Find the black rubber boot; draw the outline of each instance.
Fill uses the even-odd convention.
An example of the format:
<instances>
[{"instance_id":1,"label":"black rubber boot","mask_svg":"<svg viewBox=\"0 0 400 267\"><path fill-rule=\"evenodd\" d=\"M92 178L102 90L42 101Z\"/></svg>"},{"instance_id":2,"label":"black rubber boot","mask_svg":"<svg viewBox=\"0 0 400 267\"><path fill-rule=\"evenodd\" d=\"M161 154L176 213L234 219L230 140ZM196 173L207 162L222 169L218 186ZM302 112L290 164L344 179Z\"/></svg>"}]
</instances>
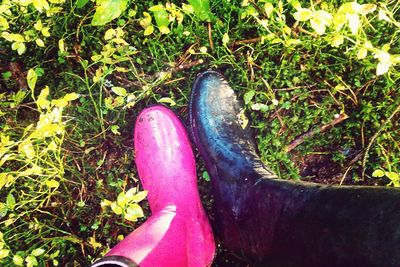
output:
<instances>
[{"instance_id":1,"label":"black rubber boot","mask_svg":"<svg viewBox=\"0 0 400 267\"><path fill-rule=\"evenodd\" d=\"M214 193L217 233L227 247L233 251L240 254L251 262L263 266L294 266L298 267L345 266L359 267L376 266L400 266L400 190L381 187L347 186L332 186L278 179L261 161L257 155L254 140L249 125L245 125L243 106L229 85L219 73L212 71L207 71L198 75L193 87L190 102L190 121L193 138L210 174Z\"/></svg>"}]
</instances>

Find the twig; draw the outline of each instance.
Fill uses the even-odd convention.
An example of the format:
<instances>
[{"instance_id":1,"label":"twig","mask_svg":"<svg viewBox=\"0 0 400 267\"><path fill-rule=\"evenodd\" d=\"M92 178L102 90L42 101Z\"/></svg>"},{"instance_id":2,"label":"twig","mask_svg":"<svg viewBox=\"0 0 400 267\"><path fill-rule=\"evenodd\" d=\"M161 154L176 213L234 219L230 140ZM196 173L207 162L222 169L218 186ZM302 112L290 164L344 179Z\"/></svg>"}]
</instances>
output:
<instances>
[{"instance_id":1,"label":"twig","mask_svg":"<svg viewBox=\"0 0 400 267\"><path fill-rule=\"evenodd\" d=\"M316 38L318 37L318 34L311 32L306 30L300 26L298 26L297 29L299 31L307 34L312 36Z\"/></svg>"},{"instance_id":2,"label":"twig","mask_svg":"<svg viewBox=\"0 0 400 267\"><path fill-rule=\"evenodd\" d=\"M233 42L233 45L232 43L231 47L235 47L243 44L247 44L256 43L262 40L262 38L261 37L257 37L255 38L248 39L244 40L241 40Z\"/></svg>"},{"instance_id":3,"label":"twig","mask_svg":"<svg viewBox=\"0 0 400 267\"><path fill-rule=\"evenodd\" d=\"M171 72L176 72L182 70L189 69L195 66L200 65L204 63L204 60L202 59L198 59L200 60L195 60L190 62L179 65L174 68L171 69Z\"/></svg>"},{"instance_id":4,"label":"twig","mask_svg":"<svg viewBox=\"0 0 400 267\"><path fill-rule=\"evenodd\" d=\"M212 51L213 49L213 45L212 34L211 23L208 23L208 32L210 47Z\"/></svg>"},{"instance_id":5,"label":"twig","mask_svg":"<svg viewBox=\"0 0 400 267\"><path fill-rule=\"evenodd\" d=\"M289 152L304 142L306 138L309 138L315 135L315 134L324 132L335 126L335 125L340 123L348 118L348 114L340 114L339 117L338 117L333 120L328 124L326 124L314 129L312 129L302 134L296 138L296 139L289 143L289 144L284 151Z\"/></svg>"},{"instance_id":6,"label":"twig","mask_svg":"<svg viewBox=\"0 0 400 267\"><path fill-rule=\"evenodd\" d=\"M382 125L378 131L374 134L366 148L363 160L362 167L362 180L364 180L365 176L366 167L366 163L368 158L368 154L370 150L376 139L385 128L386 126L392 119L400 110L400 104L399 104L389 117L386 120Z\"/></svg>"},{"instance_id":7,"label":"twig","mask_svg":"<svg viewBox=\"0 0 400 267\"><path fill-rule=\"evenodd\" d=\"M342 185L347 176L348 172L352 169L353 165L361 158L364 151L360 151L362 152L357 153L357 155L347 164L345 173L343 175L339 184L340 185Z\"/></svg>"}]
</instances>

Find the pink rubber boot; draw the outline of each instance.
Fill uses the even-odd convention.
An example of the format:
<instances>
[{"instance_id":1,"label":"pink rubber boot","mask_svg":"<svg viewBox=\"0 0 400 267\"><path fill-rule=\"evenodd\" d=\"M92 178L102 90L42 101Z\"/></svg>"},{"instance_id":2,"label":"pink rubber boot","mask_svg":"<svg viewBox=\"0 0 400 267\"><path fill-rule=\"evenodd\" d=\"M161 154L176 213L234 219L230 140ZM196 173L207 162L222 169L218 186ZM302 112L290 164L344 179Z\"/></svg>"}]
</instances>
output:
<instances>
[{"instance_id":1,"label":"pink rubber boot","mask_svg":"<svg viewBox=\"0 0 400 267\"><path fill-rule=\"evenodd\" d=\"M134 139L135 143L136 163L140 179L144 189L148 191L148 200L152 214L146 222L108 252L104 258L95 263L92 267L105 266L111 267L118 266L130 267L138 265L142 267L160 267L165 266L178 267L182 266L195 267L210 266L215 255L215 245L211 228L207 217L201 204L196 181L196 172L194 156L184 127L172 111L162 106L153 106L142 111L136 120Z\"/></svg>"}]
</instances>

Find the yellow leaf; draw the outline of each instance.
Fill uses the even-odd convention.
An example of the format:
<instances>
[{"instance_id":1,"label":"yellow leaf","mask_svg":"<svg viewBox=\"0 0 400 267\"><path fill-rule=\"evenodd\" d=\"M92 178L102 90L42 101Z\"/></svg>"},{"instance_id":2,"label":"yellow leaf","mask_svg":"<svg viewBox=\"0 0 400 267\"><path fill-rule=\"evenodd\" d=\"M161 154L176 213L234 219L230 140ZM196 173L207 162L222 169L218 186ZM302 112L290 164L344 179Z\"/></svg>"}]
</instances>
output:
<instances>
[{"instance_id":1,"label":"yellow leaf","mask_svg":"<svg viewBox=\"0 0 400 267\"><path fill-rule=\"evenodd\" d=\"M111 28L112 29L108 29L105 33L104 38L106 40L108 40L112 39L115 34L115 30Z\"/></svg>"},{"instance_id":2,"label":"yellow leaf","mask_svg":"<svg viewBox=\"0 0 400 267\"><path fill-rule=\"evenodd\" d=\"M121 27L117 27L115 30L115 36L118 37L122 37L124 34L124 32Z\"/></svg>"},{"instance_id":3,"label":"yellow leaf","mask_svg":"<svg viewBox=\"0 0 400 267\"><path fill-rule=\"evenodd\" d=\"M35 41L38 46L40 47L44 47L45 45L43 40L39 38L38 37Z\"/></svg>"},{"instance_id":4,"label":"yellow leaf","mask_svg":"<svg viewBox=\"0 0 400 267\"><path fill-rule=\"evenodd\" d=\"M152 19L150 14L147 12L143 12L144 18L142 18L139 22L141 26L145 29L147 29L151 24Z\"/></svg>"},{"instance_id":5,"label":"yellow leaf","mask_svg":"<svg viewBox=\"0 0 400 267\"><path fill-rule=\"evenodd\" d=\"M137 219L142 217L144 216L142 208L137 204L135 203L133 203L129 205L126 211L125 218L126 220L133 221L137 221Z\"/></svg>"},{"instance_id":6,"label":"yellow leaf","mask_svg":"<svg viewBox=\"0 0 400 267\"><path fill-rule=\"evenodd\" d=\"M334 47L339 47L342 43L343 45L344 40L344 36L342 35L336 35L332 40L331 45Z\"/></svg>"},{"instance_id":7,"label":"yellow leaf","mask_svg":"<svg viewBox=\"0 0 400 267\"><path fill-rule=\"evenodd\" d=\"M307 21L311 19L313 14L312 11L306 8L301 8L296 12L294 14L294 18L298 21Z\"/></svg>"},{"instance_id":8,"label":"yellow leaf","mask_svg":"<svg viewBox=\"0 0 400 267\"><path fill-rule=\"evenodd\" d=\"M207 53L207 47L203 46L198 50L202 53Z\"/></svg>"},{"instance_id":9,"label":"yellow leaf","mask_svg":"<svg viewBox=\"0 0 400 267\"><path fill-rule=\"evenodd\" d=\"M6 32L2 32L2 37L8 41L13 42L18 42L20 43L25 42L25 38L20 34L13 34Z\"/></svg>"},{"instance_id":10,"label":"yellow leaf","mask_svg":"<svg viewBox=\"0 0 400 267\"><path fill-rule=\"evenodd\" d=\"M49 179L51 180L47 180L45 183L47 187L52 188L58 188L59 186L59 182L53 179Z\"/></svg>"},{"instance_id":11,"label":"yellow leaf","mask_svg":"<svg viewBox=\"0 0 400 267\"><path fill-rule=\"evenodd\" d=\"M0 5L0 14L4 13L8 11L9 11L10 7L10 5L9 5L4 4Z\"/></svg>"},{"instance_id":12,"label":"yellow leaf","mask_svg":"<svg viewBox=\"0 0 400 267\"><path fill-rule=\"evenodd\" d=\"M64 96L63 99L69 102L70 101L72 101L77 99L81 96L80 95L74 92L73 93L69 93Z\"/></svg>"},{"instance_id":13,"label":"yellow leaf","mask_svg":"<svg viewBox=\"0 0 400 267\"><path fill-rule=\"evenodd\" d=\"M35 151L32 144L29 140L26 140L21 143L20 144L18 148L18 152L25 155L28 159L30 159L34 158L35 154Z\"/></svg>"},{"instance_id":14,"label":"yellow leaf","mask_svg":"<svg viewBox=\"0 0 400 267\"><path fill-rule=\"evenodd\" d=\"M0 173L0 189L2 189L2 188L7 182L7 173Z\"/></svg>"},{"instance_id":15,"label":"yellow leaf","mask_svg":"<svg viewBox=\"0 0 400 267\"><path fill-rule=\"evenodd\" d=\"M41 31L43 27L43 25L41 21L42 20L38 20L34 25L34 27L37 31Z\"/></svg>"},{"instance_id":16,"label":"yellow leaf","mask_svg":"<svg viewBox=\"0 0 400 267\"><path fill-rule=\"evenodd\" d=\"M50 37L50 31L49 33L50 28L48 27L44 27L41 31L42 35L43 33L43 36L47 37Z\"/></svg>"},{"instance_id":17,"label":"yellow leaf","mask_svg":"<svg viewBox=\"0 0 400 267\"><path fill-rule=\"evenodd\" d=\"M265 2L264 9L264 10L268 18L270 17L274 9L274 7L272 3L268 2L266 4Z\"/></svg>"},{"instance_id":18,"label":"yellow leaf","mask_svg":"<svg viewBox=\"0 0 400 267\"><path fill-rule=\"evenodd\" d=\"M170 29L166 26L162 25L164 26L160 26L159 29L159 30L162 34L166 34L170 33Z\"/></svg>"},{"instance_id":19,"label":"yellow leaf","mask_svg":"<svg viewBox=\"0 0 400 267\"><path fill-rule=\"evenodd\" d=\"M26 47L24 43L15 43L18 44L17 52L20 56L21 55L26 52Z\"/></svg>"},{"instance_id":20,"label":"yellow leaf","mask_svg":"<svg viewBox=\"0 0 400 267\"><path fill-rule=\"evenodd\" d=\"M19 5L23 6L27 6L33 2L33 0L20 0L18 1Z\"/></svg>"},{"instance_id":21,"label":"yellow leaf","mask_svg":"<svg viewBox=\"0 0 400 267\"><path fill-rule=\"evenodd\" d=\"M338 13L345 14L355 14L359 12L361 6L358 3L354 2L350 2L346 3L339 7Z\"/></svg>"},{"instance_id":22,"label":"yellow leaf","mask_svg":"<svg viewBox=\"0 0 400 267\"><path fill-rule=\"evenodd\" d=\"M122 38L115 38L111 40L113 41L113 42L117 44L126 45L130 45Z\"/></svg>"},{"instance_id":23,"label":"yellow leaf","mask_svg":"<svg viewBox=\"0 0 400 267\"><path fill-rule=\"evenodd\" d=\"M5 249L1 249L0 252L0 259L2 259L6 258L9 254L9 250Z\"/></svg>"},{"instance_id":24,"label":"yellow leaf","mask_svg":"<svg viewBox=\"0 0 400 267\"><path fill-rule=\"evenodd\" d=\"M359 12L360 14L365 15L369 13L371 13L375 11L377 7L375 4L365 4L361 5Z\"/></svg>"},{"instance_id":25,"label":"yellow leaf","mask_svg":"<svg viewBox=\"0 0 400 267\"><path fill-rule=\"evenodd\" d=\"M49 3L45 0L32 0L33 5L40 13L44 10L42 9L48 10L49 8Z\"/></svg>"},{"instance_id":26,"label":"yellow leaf","mask_svg":"<svg viewBox=\"0 0 400 267\"><path fill-rule=\"evenodd\" d=\"M52 142L48 145L47 150L52 151L58 150L56 149L58 148L56 143L54 141L50 141Z\"/></svg>"},{"instance_id":27,"label":"yellow leaf","mask_svg":"<svg viewBox=\"0 0 400 267\"><path fill-rule=\"evenodd\" d=\"M360 20L359 16L356 14L346 14L346 18L348 19L349 25L350 28L353 35L355 35L357 33L361 23Z\"/></svg>"},{"instance_id":28,"label":"yellow leaf","mask_svg":"<svg viewBox=\"0 0 400 267\"><path fill-rule=\"evenodd\" d=\"M100 60L102 57L102 55L93 55L92 57L91 55L91 60L95 62Z\"/></svg>"},{"instance_id":29,"label":"yellow leaf","mask_svg":"<svg viewBox=\"0 0 400 267\"><path fill-rule=\"evenodd\" d=\"M228 33L224 33L222 40L222 42L225 46L226 45L229 43L229 38L230 40Z\"/></svg>"},{"instance_id":30,"label":"yellow leaf","mask_svg":"<svg viewBox=\"0 0 400 267\"><path fill-rule=\"evenodd\" d=\"M89 243L92 247L92 248L96 250L97 248L101 248L102 246L102 244L96 241L95 237L90 237L89 240L88 244Z\"/></svg>"},{"instance_id":31,"label":"yellow leaf","mask_svg":"<svg viewBox=\"0 0 400 267\"><path fill-rule=\"evenodd\" d=\"M190 14L194 12L194 10L193 6L192 6L188 4L182 3L182 9L185 13L189 13Z\"/></svg>"},{"instance_id":32,"label":"yellow leaf","mask_svg":"<svg viewBox=\"0 0 400 267\"><path fill-rule=\"evenodd\" d=\"M57 4L61 4L65 2L65 0L49 0L50 3Z\"/></svg>"},{"instance_id":33,"label":"yellow leaf","mask_svg":"<svg viewBox=\"0 0 400 267\"><path fill-rule=\"evenodd\" d=\"M111 205L113 203L109 200L105 199L103 199L100 204L102 208L104 208Z\"/></svg>"},{"instance_id":34,"label":"yellow leaf","mask_svg":"<svg viewBox=\"0 0 400 267\"><path fill-rule=\"evenodd\" d=\"M122 214L123 210L120 206L118 206L116 202L112 202L110 206L113 212L118 215Z\"/></svg>"},{"instance_id":35,"label":"yellow leaf","mask_svg":"<svg viewBox=\"0 0 400 267\"><path fill-rule=\"evenodd\" d=\"M9 28L9 26L8 22L4 17L0 16L0 29L5 30Z\"/></svg>"},{"instance_id":36,"label":"yellow leaf","mask_svg":"<svg viewBox=\"0 0 400 267\"><path fill-rule=\"evenodd\" d=\"M23 266L23 262L24 260L21 256L17 255L14 255L13 258L13 263L18 266Z\"/></svg>"},{"instance_id":37,"label":"yellow leaf","mask_svg":"<svg viewBox=\"0 0 400 267\"><path fill-rule=\"evenodd\" d=\"M367 49L363 47L363 48L360 49L357 54L357 58L360 60L365 58L367 55L368 51Z\"/></svg>"},{"instance_id":38,"label":"yellow leaf","mask_svg":"<svg viewBox=\"0 0 400 267\"><path fill-rule=\"evenodd\" d=\"M154 27L151 25L150 25L145 29L144 34L146 36L147 36L153 33L154 31Z\"/></svg>"},{"instance_id":39,"label":"yellow leaf","mask_svg":"<svg viewBox=\"0 0 400 267\"><path fill-rule=\"evenodd\" d=\"M389 69L392 64L390 53L380 50L379 51L375 53L374 58L376 58L380 61L379 62L377 66L376 75L382 75L388 72Z\"/></svg>"},{"instance_id":40,"label":"yellow leaf","mask_svg":"<svg viewBox=\"0 0 400 267\"><path fill-rule=\"evenodd\" d=\"M391 19L387 16L386 11L385 11L381 9L380 9L378 13L378 18L379 20L383 20L389 22L391 22Z\"/></svg>"},{"instance_id":41,"label":"yellow leaf","mask_svg":"<svg viewBox=\"0 0 400 267\"><path fill-rule=\"evenodd\" d=\"M64 39L60 39L58 43L59 48L62 53L63 51L64 53L65 49Z\"/></svg>"},{"instance_id":42,"label":"yellow leaf","mask_svg":"<svg viewBox=\"0 0 400 267\"><path fill-rule=\"evenodd\" d=\"M316 19L320 20L319 21L327 26L331 25L332 21L333 18L331 14L323 10L318 10L313 14L313 18Z\"/></svg>"},{"instance_id":43,"label":"yellow leaf","mask_svg":"<svg viewBox=\"0 0 400 267\"><path fill-rule=\"evenodd\" d=\"M311 26L317 33L317 34L322 35L325 33L326 28L325 24L320 21L321 20L315 19L314 18L310 20Z\"/></svg>"},{"instance_id":44,"label":"yellow leaf","mask_svg":"<svg viewBox=\"0 0 400 267\"><path fill-rule=\"evenodd\" d=\"M50 106L50 102L47 99L47 98L49 94L49 87L47 86L45 86L44 90L43 88L37 99L36 103L40 110L41 109L45 109L49 107Z\"/></svg>"},{"instance_id":45,"label":"yellow leaf","mask_svg":"<svg viewBox=\"0 0 400 267\"><path fill-rule=\"evenodd\" d=\"M126 96L127 94L127 92L125 88L121 87L112 87L111 89L113 92L119 96Z\"/></svg>"},{"instance_id":46,"label":"yellow leaf","mask_svg":"<svg viewBox=\"0 0 400 267\"><path fill-rule=\"evenodd\" d=\"M27 81L28 85L31 90L34 90L36 83L37 79L37 75L35 71L33 69L29 69L27 75Z\"/></svg>"},{"instance_id":47,"label":"yellow leaf","mask_svg":"<svg viewBox=\"0 0 400 267\"><path fill-rule=\"evenodd\" d=\"M382 75L388 72L389 68L389 65L381 62L379 62L377 66L376 73L377 76Z\"/></svg>"},{"instance_id":48,"label":"yellow leaf","mask_svg":"<svg viewBox=\"0 0 400 267\"><path fill-rule=\"evenodd\" d=\"M139 192L132 197L131 201L136 202L136 203L141 201L147 197L148 191L141 191Z\"/></svg>"}]
</instances>

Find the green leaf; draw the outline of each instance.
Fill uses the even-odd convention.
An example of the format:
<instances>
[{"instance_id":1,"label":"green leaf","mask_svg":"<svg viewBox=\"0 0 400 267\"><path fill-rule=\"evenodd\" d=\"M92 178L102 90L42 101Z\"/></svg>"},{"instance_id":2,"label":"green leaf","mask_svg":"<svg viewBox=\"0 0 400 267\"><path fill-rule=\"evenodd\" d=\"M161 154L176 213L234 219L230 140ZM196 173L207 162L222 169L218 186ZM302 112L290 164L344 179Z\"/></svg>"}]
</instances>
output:
<instances>
[{"instance_id":1,"label":"green leaf","mask_svg":"<svg viewBox=\"0 0 400 267\"><path fill-rule=\"evenodd\" d=\"M89 1L90 0L77 0L76 3L76 7L79 8L83 8Z\"/></svg>"},{"instance_id":2,"label":"green leaf","mask_svg":"<svg viewBox=\"0 0 400 267\"><path fill-rule=\"evenodd\" d=\"M168 27L169 23L168 14L164 6L160 4L150 8L149 10L153 12L156 22L157 26L160 27Z\"/></svg>"},{"instance_id":3,"label":"green leaf","mask_svg":"<svg viewBox=\"0 0 400 267\"><path fill-rule=\"evenodd\" d=\"M255 94L255 91L253 90L246 92L244 96L244 101L246 105L250 103L253 98Z\"/></svg>"},{"instance_id":4,"label":"green leaf","mask_svg":"<svg viewBox=\"0 0 400 267\"><path fill-rule=\"evenodd\" d=\"M202 173L202 177L204 180L209 182L210 181L210 177L207 171L205 171Z\"/></svg>"},{"instance_id":5,"label":"green leaf","mask_svg":"<svg viewBox=\"0 0 400 267\"><path fill-rule=\"evenodd\" d=\"M386 173L382 170L379 169L375 170L372 174L373 177L383 177L385 174Z\"/></svg>"},{"instance_id":6,"label":"green leaf","mask_svg":"<svg viewBox=\"0 0 400 267\"><path fill-rule=\"evenodd\" d=\"M119 126L117 125L112 125L111 128L111 132L116 135L120 135L121 133L117 130L119 130Z\"/></svg>"},{"instance_id":7,"label":"green leaf","mask_svg":"<svg viewBox=\"0 0 400 267\"><path fill-rule=\"evenodd\" d=\"M127 92L125 88L121 87L112 87L111 90L116 94L119 96L123 96L123 97L127 95Z\"/></svg>"},{"instance_id":8,"label":"green leaf","mask_svg":"<svg viewBox=\"0 0 400 267\"><path fill-rule=\"evenodd\" d=\"M27 81L28 85L31 90L34 90L36 83L37 79L37 75L35 71L33 69L29 69L27 75Z\"/></svg>"},{"instance_id":9,"label":"green leaf","mask_svg":"<svg viewBox=\"0 0 400 267\"><path fill-rule=\"evenodd\" d=\"M116 18L118 18L127 7L128 0L98 0L95 2L99 5L96 7L96 11L91 22L92 26L99 26L104 25Z\"/></svg>"},{"instance_id":10,"label":"green leaf","mask_svg":"<svg viewBox=\"0 0 400 267\"><path fill-rule=\"evenodd\" d=\"M208 0L188 0L189 4L193 7L194 13L200 20L204 21L211 22L214 16L213 15L211 12L210 5L210 1Z\"/></svg>"}]
</instances>

